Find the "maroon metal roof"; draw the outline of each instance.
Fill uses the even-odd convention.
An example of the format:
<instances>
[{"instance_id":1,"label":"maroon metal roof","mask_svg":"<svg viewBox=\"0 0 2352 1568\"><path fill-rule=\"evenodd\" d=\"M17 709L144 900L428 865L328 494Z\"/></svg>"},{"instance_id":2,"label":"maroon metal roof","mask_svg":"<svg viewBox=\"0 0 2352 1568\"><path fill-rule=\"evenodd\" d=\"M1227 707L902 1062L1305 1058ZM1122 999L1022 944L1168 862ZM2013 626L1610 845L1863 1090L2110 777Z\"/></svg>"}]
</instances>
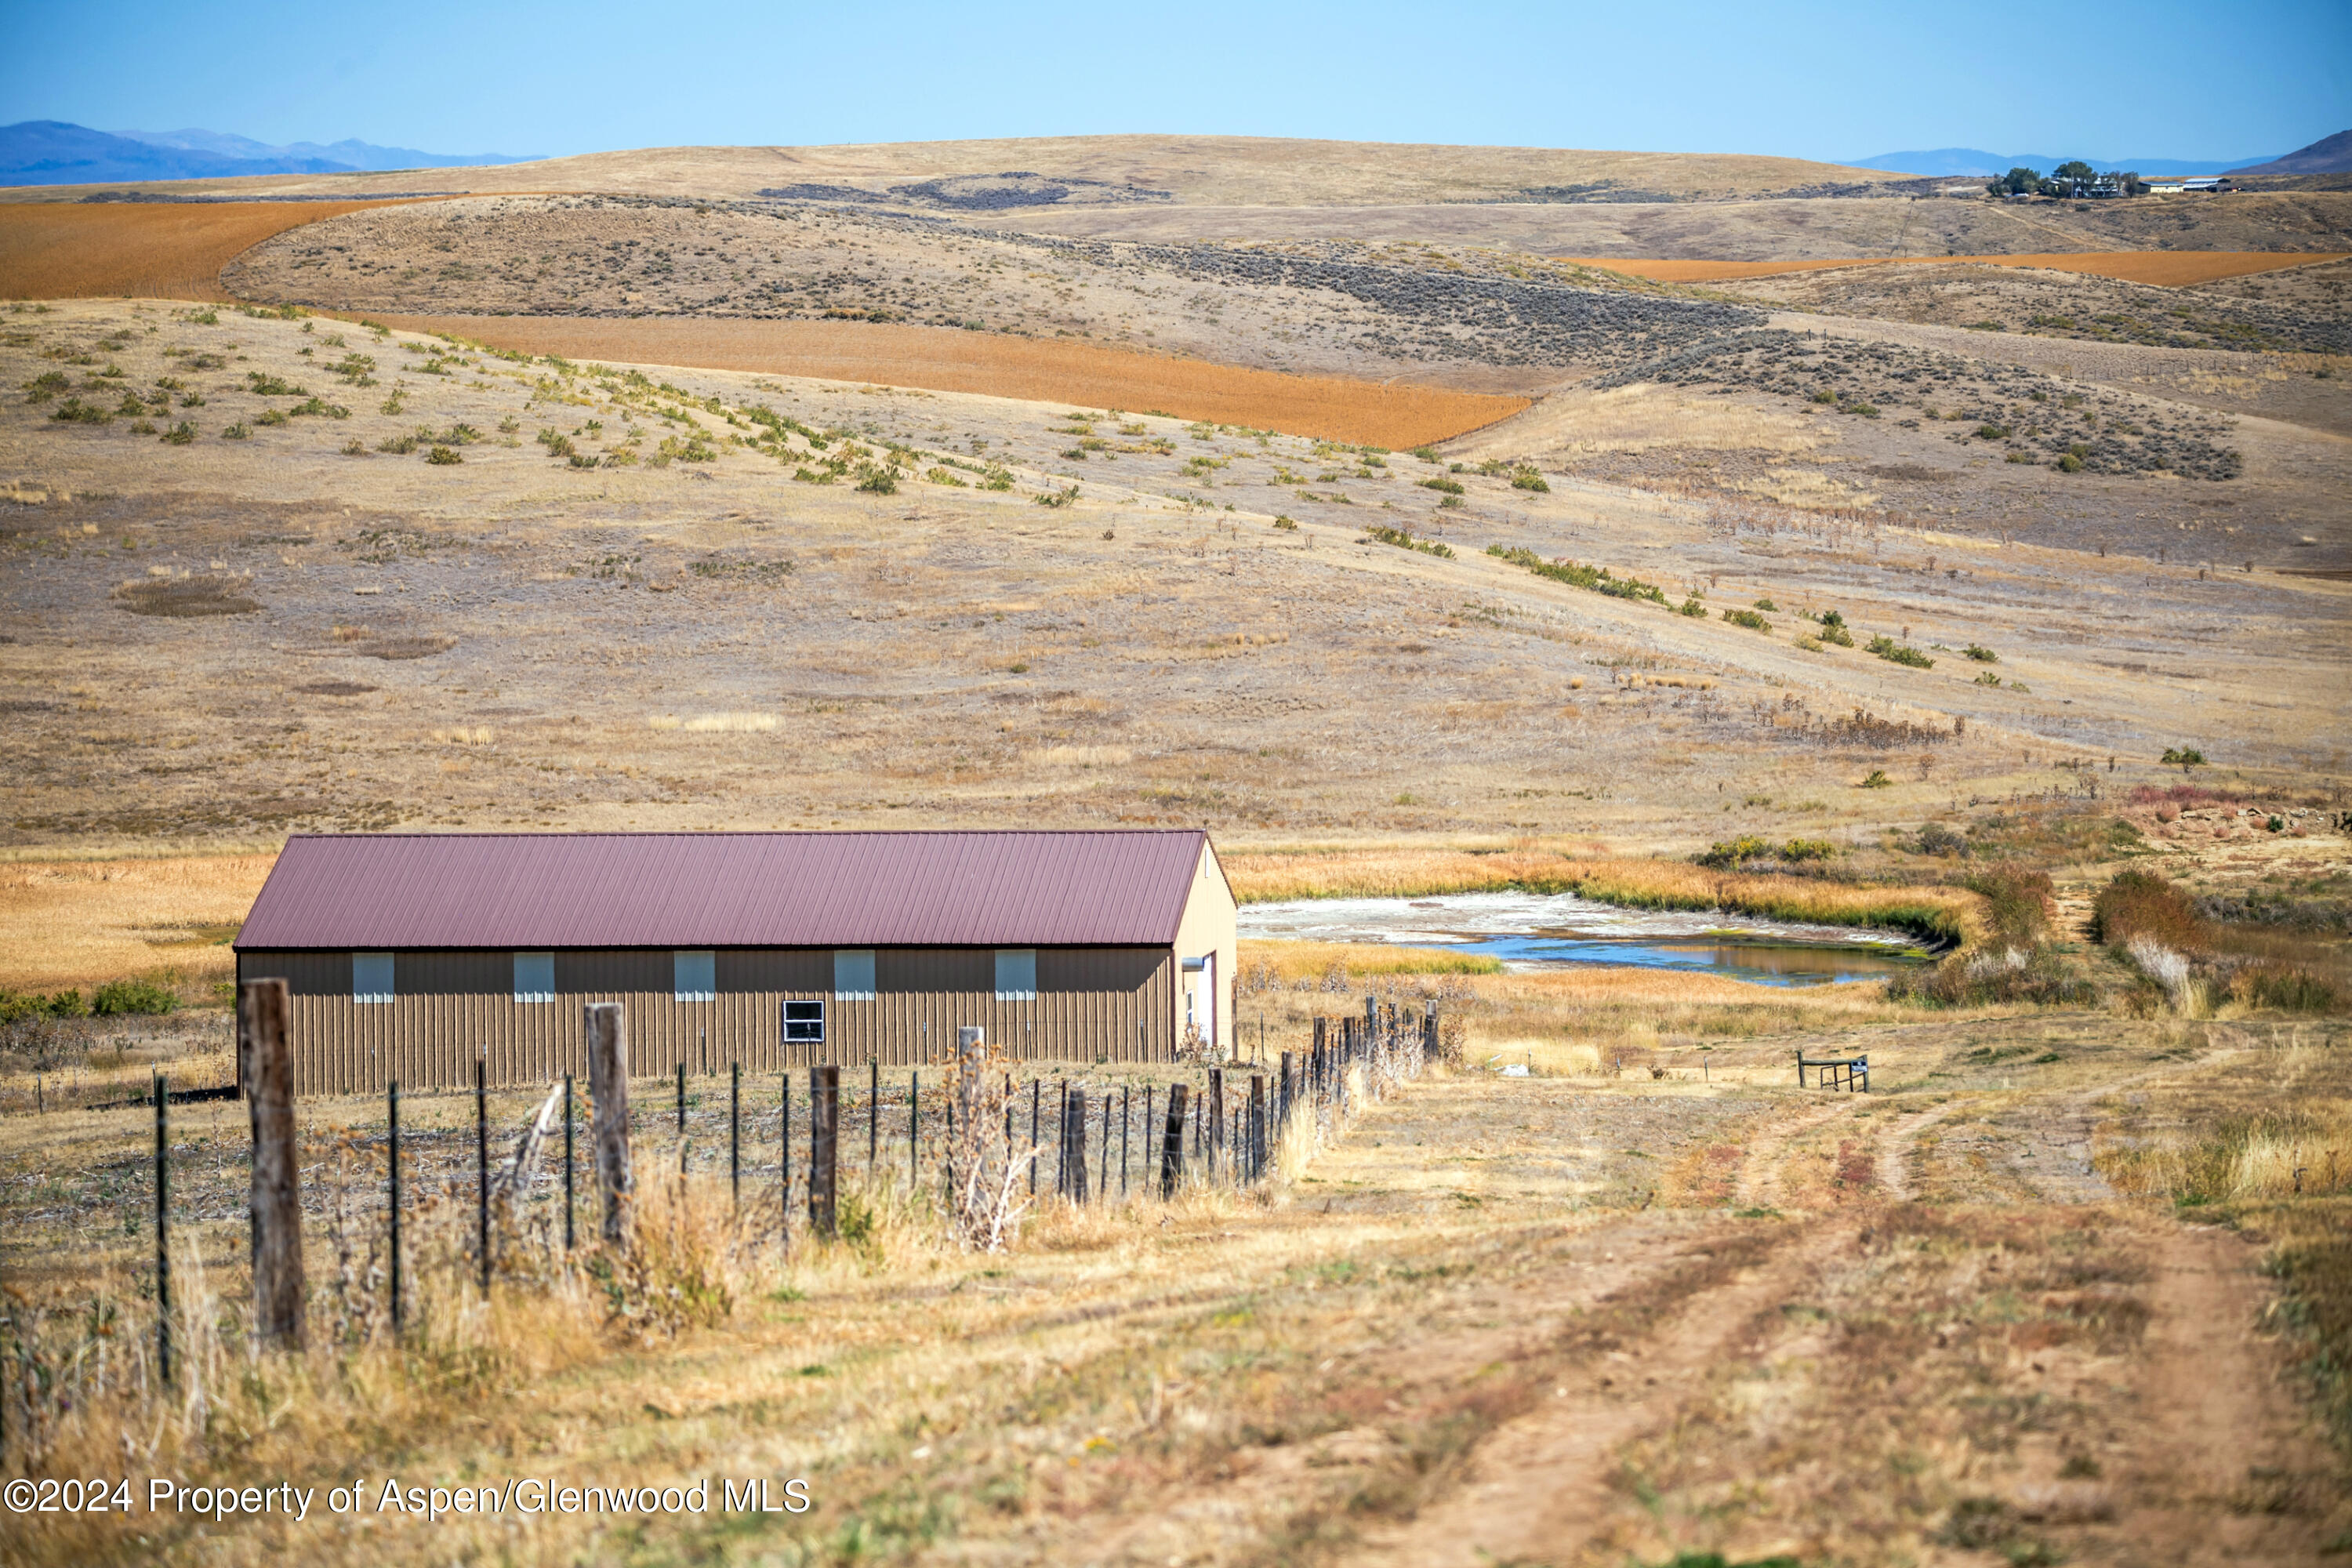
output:
<instances>
[{"instance_id":1,"label":"maroon metal roof","mask_svg":"<svg viewBox=\"0 0 2352 1568\"><path fill-rule=\"evenodd\" d=\"M1142 830L292 836L233 945L241 950L670 947L1160 945L1173 941L1207 836L1200 830Z\"/></svg>"}]
</instances>

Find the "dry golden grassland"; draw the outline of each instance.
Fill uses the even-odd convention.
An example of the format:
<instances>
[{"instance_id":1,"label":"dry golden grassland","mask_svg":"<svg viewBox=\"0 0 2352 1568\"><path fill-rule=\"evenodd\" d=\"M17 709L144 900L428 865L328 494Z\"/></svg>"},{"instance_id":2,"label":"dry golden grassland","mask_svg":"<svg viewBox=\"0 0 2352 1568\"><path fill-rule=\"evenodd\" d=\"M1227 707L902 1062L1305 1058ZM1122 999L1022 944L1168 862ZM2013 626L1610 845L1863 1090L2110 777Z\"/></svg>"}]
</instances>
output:
<instances>
[{"instance_id":1,"label":"dry golden grassland","mask_svg":"<svg viewBox=\"0 0 2352 1568\"><path fill-rule=\"evenodd\" d=\"M225 943L241 924L276 858L273 853L250 855L84 860L26 860L0 863L0 987L39 991L171 971L199 990L234 976L234 959Z\"/></svg>"},{"instance_id":2,"label":"dry golden grassland","mask_svg":"<svg viewBox=\"0 0 2352 1568\"><path fill-rule=\"evenodd\" d=\"M1695 259L1632 259L1564 256L1561 260L1664 282L1696 283L1859 267L1972 264L2071 272L2164 287L2180 287L2343 260L2346 252L2110 251L1731 261Z\"/></svg>"},{"instance_id":3,"label":"dry golden grassland","mask_svg":"<svg viewBox=\"0 0 2352 1568\"><path fill-rule=\"evenodd\" d=\"M319 219L391 204L363 201L280 202L216 205L121 203L86 204L44 201L0 203L0 299L17 300L124 297L227 300L218 272L234 257L271 237Z\"/></svg>"}]
</instances>

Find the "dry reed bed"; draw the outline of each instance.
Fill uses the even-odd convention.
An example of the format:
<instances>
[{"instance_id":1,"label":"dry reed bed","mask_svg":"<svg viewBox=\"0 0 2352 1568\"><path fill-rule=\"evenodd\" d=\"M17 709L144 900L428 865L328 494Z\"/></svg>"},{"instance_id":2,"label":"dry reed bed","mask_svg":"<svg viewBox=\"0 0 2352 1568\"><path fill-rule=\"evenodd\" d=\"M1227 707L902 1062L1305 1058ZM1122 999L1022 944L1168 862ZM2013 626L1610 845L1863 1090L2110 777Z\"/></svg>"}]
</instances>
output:
<instances>
[{"instance_id":1,"label":"dry reed bed","mask_svg":"<svg viewBox=\"0 0 2352 1568\"><path fill-rule=\"evenodd\" d=\"M0 298L32 300L128 297L227 301L218 277L221 268L245 250L289 229L316 220L399 202L325 200L206 204L29 202L0 204Z\"/></svg>"},{"instance_id":2,"label":"dry reed bed","mask_svg":"<svg viewBox=\"0 0 2352 1568\"><path fill-rule=\"evenodd\" d=\"M2116 251L2107 252L1865 258L1750 262L1689 259L1639 259L1564 257L1556 259L1664 282L1706 282L1869 266L1974 264L2063 271L2157 286L2179 287L2344 259L2347 253L2294 253L2202 251Z\"/></svg>"},{"instance_id":3,"label":"dry reed bed","mask_svg":"<svg viewBox=\"0 0 2352 1568\"><path fill-rule=\"evenodd\" d=\"M380 320L403 331L446 333L511 352L605 363L698 367L912 387L1132 412L1160 411L1178 417L1400 449L1449 438L1503 420L1531 405L1526 398L1276 372L1146 354L1101 345L910 325L822 321L385 315Z\"/></svg>"},{"instance_id":4,"label":"dry reed bed","mask_svg":"<svg viewBox=\"0 0 2352 1568\"><path fill-rule=\"evenodd\" d=\"M233 953L223 942L243 921L274 862L274 854L0 863L0 986L25 989L80 985L171 969L194 984L226 978L234 972Z\"/></svg>"},{"instance_id":5,"label":"dry reed bed","mask_svg":"<svg viewBox=\"0 0 2352 1568\"><path fill-rule=\"evenodd\" d=\"M1834 925L1885 927L1949 945L1972 945L1985 931L1982 899L1958 889L1874 887L1800 877L1717 872L1685 863L1661 860L1582 859L1552 850L1370 849L1230 852L1222 858L1238 897L1245 902L1343 897L1419 897L1506 889L1567 893L1633 908L1726 910L1768 918Z\"/></svg>"}]
</instances>

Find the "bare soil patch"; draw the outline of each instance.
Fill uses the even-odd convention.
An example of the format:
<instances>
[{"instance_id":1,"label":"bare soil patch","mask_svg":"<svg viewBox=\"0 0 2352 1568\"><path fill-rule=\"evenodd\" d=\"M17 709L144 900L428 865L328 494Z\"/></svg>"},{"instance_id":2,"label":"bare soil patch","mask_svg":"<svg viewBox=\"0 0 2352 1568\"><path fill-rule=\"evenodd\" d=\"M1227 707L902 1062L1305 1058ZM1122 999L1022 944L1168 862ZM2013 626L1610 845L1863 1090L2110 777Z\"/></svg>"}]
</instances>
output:
<instances>
[{"instance_id":1,"label":"bare soil patch","mask_svg":"<svg viewBox=\"0 0 2352 1568\"><path fill-rule=\"evenodd\" d=\"M857 322L395 316L384 319L404 330L449 332L507 350L579 360L695 366L861 384L877 384L1131 411L1162 411L1175 416L1397 448L1447 439L1507 417L1529 405L1527 398L1306 375L1156 356L1093 344L1028 339L932 327Z\"/></svg>"},{"instance_id":2,"label":"bare soil patch","mask_svg":"<svg viewBox=\"0 0 2352 1568\"><path fill-rule=\"evenodd\" d=\"M0 297L25 300L110 297L229 300L218 279L221 268L240 253L278 234L329 216L390 204L366 201L271 202L221 204L19 202L0 204Z\"/></svg>"}]
</instances>

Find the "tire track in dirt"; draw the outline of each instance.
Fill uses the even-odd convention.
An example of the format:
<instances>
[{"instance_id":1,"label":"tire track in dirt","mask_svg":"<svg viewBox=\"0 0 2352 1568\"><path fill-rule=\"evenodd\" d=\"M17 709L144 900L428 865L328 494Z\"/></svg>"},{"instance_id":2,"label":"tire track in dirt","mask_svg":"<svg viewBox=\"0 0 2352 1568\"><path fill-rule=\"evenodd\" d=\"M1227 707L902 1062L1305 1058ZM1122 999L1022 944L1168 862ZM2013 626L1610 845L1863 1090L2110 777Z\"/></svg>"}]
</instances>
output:
<instances>
[{"instance_id":1,"label":"tire track in dirt","mask_svg":"<svg viewBox=\"0 0 2352 1568\"><path fill-rule=\"evenodd\" d=\"M2125 1486L2129 1499L2118 1522L2116 1562L2164 1568L2318 1560L2328 1478L2286 1384L2274 1349L2256 1331L2270 1293L2255 1270L2254 1250L2241 1236L2222 1228L2167 1223L2156 1236L2155 1278L2137 1401L2150 1423Z\"/></svg>"},{"instance_id":2,"label":"tire track in dirt","mask_svg":"<svg viewBox=\"0 0 2352 1568\"><path fill-rule=\"evenodd\" d=\"M1819 1274L1832 1257L1854 1246L1854 1226L1838 1222L1799 1233L1763 1266L1687 1300L1675 1318L1641 1346L1612 1355L1607 1374L1562 1384L1536 1411L1499 1426L1482 1440L1459 1483L1402 1526L1367 1532L1362 1543L1341 1560L1370 1568L1426 1568L1563 1558L1591 1535L1615 1506L1608 1458L1620 1446L1668 1425L1721 1361L1748 1352L1778 1321L1778 1309Z\"/></svg>"}]
</instances>

